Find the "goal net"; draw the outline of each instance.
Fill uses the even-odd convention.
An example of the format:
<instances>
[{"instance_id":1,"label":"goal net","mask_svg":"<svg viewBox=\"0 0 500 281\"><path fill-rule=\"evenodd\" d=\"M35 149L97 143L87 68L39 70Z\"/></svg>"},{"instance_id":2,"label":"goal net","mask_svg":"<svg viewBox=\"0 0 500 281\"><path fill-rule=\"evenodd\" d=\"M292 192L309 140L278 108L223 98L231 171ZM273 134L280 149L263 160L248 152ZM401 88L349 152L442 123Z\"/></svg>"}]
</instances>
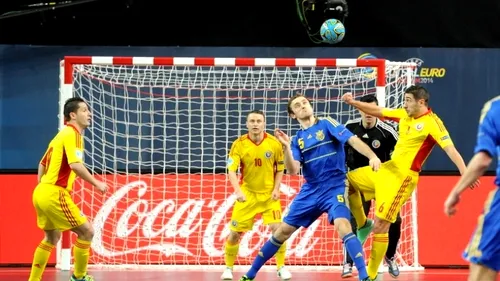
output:
<instances>
[{"instance_id":1,"label":"goal net","mask_svg":"<svg viewBox=\"0 0 500 281\"><path fill-rule=\"evenodd\" d=\"M215 58L65 57L61 67L60 117L65 99L78 95L85 99L92 111L92 125L84 131L85 145L85 162L88 168L111 188L107 195L101 195L81 179L76 182L73 195L74 201L93 223L95 234L91 249L90 263L95 266L196 266L224 266L224 245L228 230L228 225L235 197L225 174L228 151L232 142L239 136L246 133L245 118L249 111L258 109L266 113L266 130L271 133L277 127L292 135L299 129L299 124L287 116L287 100L299 91L311 99L317 116L331 116L343 123L359 117L358 111L339 100L343 93L352 92L357 97L374 93L382 106L395 107L402 105L404 89L414 82L414 64L376 59L361 60L351 59L247 59ZM322 216L311 227L297 231L287 242L287 265L304 267L316 270L334 268L342 263L342 243L332 226L328 225L326 216ZM402 234L397 253L397 260L402 269L419 269L417 246L416 202L415 195L402 209ZM250 265L259 249L270 236L270 232L258 217L253 230L242 235L236 267ZM285 213L301 186L303 177L285 175L281 187L281 199ZM76 236L65 234L58 253L58 267L68 269L72 263L70 248ZM371 243L369 239L365 246L367 256Z\"/></svg>"}]
</instances>

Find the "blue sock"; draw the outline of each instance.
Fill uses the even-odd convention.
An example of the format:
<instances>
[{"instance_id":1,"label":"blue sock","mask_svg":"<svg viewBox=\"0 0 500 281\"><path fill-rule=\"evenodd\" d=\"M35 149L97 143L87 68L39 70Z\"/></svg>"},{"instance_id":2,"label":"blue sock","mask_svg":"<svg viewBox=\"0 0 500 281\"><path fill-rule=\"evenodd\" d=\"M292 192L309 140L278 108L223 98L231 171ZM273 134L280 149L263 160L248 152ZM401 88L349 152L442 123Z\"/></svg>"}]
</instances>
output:
<instances>
[{"instance_id":1,"label":"blue sock","mask_svg":"<svg viewBox=\"0 0 500 281\"><path fill-rule=\"evenodd\" d=\"M275 237L271 237L271 239L266 242L260 250L258 254L254 260L251 267L247 273L246 272L246 276L250 279L255 279L256 276L258 272L261 268L268 260L274 256L283 243L283 242L278 241Z\"/></svg>"},{"instance_id":2,"label":"blue sock","mask_svg":"<svg viewBox=\"0 0 500 281\"><path fill-rule=\"evenodd\" d=\"M359 275L359 279L362 280L368 277L364 256L363 248L359 240L352 232L343 237L343 241L346 249L353 261L358 271Z\"/></svg>"}]
</instances>

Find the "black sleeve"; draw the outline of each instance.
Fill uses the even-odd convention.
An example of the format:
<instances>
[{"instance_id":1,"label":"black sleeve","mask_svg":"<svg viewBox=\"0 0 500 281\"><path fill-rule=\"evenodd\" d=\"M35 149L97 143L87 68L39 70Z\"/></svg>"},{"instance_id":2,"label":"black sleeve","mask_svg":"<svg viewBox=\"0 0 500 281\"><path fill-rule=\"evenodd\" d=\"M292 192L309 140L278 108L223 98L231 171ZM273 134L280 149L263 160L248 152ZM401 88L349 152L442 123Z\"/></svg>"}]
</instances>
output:
<instances>
[{"instance_id":1,"label":"black sleeve","mask_svg":"<svg viewBox=\"0 0 500 281\"><path fill-rule=\"evenodd\" d=\"M349 123L345 125L345 129L346 127L350 132L354 134L354 130L355 130L357 124L355 123Z\"/></svg>"},{"instance_id":2,"label":"black sleeve","mask_svg":"<svg viewBox=\"0 0 500 281\"><path fill-rule=\"evenodd\" d=\"M346 124L345 126L350 132L354 134L355 124L356 123L348 123L350 124ZM346 142L344 148L345 146L346 151L345 151L347 154L347 149L351 146L347 143L349 142Z\"/></svg>"},{"instance_id":3,"label":"black sleeve","mask_svg":"<svg viewBox=\"0 0 500 281\"><path fill-rule=\"evenodd\" d=\"M387 128L384 128L387 134L387 148L392 152L397 142L399 137L398 132L395 127L390 124L386 122L383 123L387 125Z\"/></svg>"},{"instance_id":4,"label":"black sleeve","mask_svg":"<svg viewBox=\"0 0 500 281\"><path fill-rule=\"evenodd\" d=\"M347 167L350 168L351 168L352 160L353 148L346 142L344 146L344 150L346 162ZM348 123L350 124L346 124L345 126L349 131L355 135L354 131L356 127L356 123Z\"/></svg>"}]
</instances>

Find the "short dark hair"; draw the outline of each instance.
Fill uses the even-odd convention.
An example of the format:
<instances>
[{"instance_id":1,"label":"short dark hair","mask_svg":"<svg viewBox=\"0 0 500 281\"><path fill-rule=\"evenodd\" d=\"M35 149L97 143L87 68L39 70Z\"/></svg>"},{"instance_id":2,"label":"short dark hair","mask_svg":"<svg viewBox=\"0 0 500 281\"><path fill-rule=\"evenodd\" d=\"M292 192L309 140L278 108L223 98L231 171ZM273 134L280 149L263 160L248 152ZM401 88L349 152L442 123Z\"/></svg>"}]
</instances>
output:
<instances>
[{"instance_id":1,"label":"short dark hair","mask_svg":"<svg viewBox=\"0 0 500 281\"><path fill-rule=\"evenodd\" d=\"M78 110L80 106L80 103L85 103L85 102L82 98L78 97L74 97L67 99L64 105L64 111L63 109L64 117L65 121L69 121L71 120L70 113L76 113Z\"/></svg>"},{"instance_id":2,"label":"short dark hair","mask_svg":"<svg viewBox=\"0 0 500 281\"><path fill-rule=\"evenodd\" d=\"M294 96L289 99L287 106L287 110L289 114L293 114L294 113L291 107L292 102L296 99L300 97L304 97L309 101L307 102L311 103L310 100L305 97L305 95L299 92L297 92Z\"/></svg>"},{"instance_id":3,"label":"short dark hair","mask_svg":"<svg viewBox=\"0 0 500 281\"><path fill-rule=\"evenodd\" d=\"M363 102L370 103L375 102L378 106L378 100L376 96L377 95L371 94L370 95L366 95L361 97L360 101Z\"/></svg>"},{"instance_id":4,"label":"short dark hair","mask_svg":"<svg viewBox=\"0 0 500 281\"><path fill-rule=\"evenodd\" d=\"M251 114L258 114L263 116L265 120L265 115L263 111L259 110L254 110L250 111L247 115L247 120L248 118L248 116Z\"/></svg>"},{"instance_id":5,"label":"short dark hair","mask_svg":"<svg viewBox=\"0 0 500 281\"><path fill-rule=\"evenodd\" d=\"M429 92L422 86L417 85L413 85L409 87L405 90L406 95L407 94L411 94L414 98L417 101L421 99L423 99L424 100L426 105L428 105L429 100L430 96Z\"/></svg>"}]
</instances>

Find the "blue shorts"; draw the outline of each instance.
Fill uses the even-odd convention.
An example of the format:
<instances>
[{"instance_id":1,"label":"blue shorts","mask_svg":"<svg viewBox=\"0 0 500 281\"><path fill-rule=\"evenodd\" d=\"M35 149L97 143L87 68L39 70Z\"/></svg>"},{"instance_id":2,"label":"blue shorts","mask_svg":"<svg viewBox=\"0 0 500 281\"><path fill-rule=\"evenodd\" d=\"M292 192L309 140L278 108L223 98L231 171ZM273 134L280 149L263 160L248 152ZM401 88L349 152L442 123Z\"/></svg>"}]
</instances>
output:
<instances>
[{"instance_id":1,"label":"blue shorts","mask_svg":"<svg viewBox=\"0 0 500 281\"><path fill-rule=\"evenodd\" d=\"M344 196L346 188L344 181L340 181L343 183L336 186L331 186L319 185L313 186L307 183L302 186L301 190L291 204L288 213L283 220L287 224L298 228L303 227L307 228L324 213L328 213L328 220L331 224L335 218L333 213L338 206L346 206L345 198ZM351 218L345 218L349 220Z\"/></svg>"},{"instance_id":2,"label":"blue shorts","mask_svg":"<svg viewBox=\"0 0 500 281\"><path fill-rule=\"evenodd\" d=\"M500 245L499 241L500 233L500 192L498 192L498 187L495 190L491 191L486 200L483 212L479 217L477 226L467 247L464 252L463 257L471 263L481 265L498 272L500 271Z\"/></svg>"}]
</instances>

